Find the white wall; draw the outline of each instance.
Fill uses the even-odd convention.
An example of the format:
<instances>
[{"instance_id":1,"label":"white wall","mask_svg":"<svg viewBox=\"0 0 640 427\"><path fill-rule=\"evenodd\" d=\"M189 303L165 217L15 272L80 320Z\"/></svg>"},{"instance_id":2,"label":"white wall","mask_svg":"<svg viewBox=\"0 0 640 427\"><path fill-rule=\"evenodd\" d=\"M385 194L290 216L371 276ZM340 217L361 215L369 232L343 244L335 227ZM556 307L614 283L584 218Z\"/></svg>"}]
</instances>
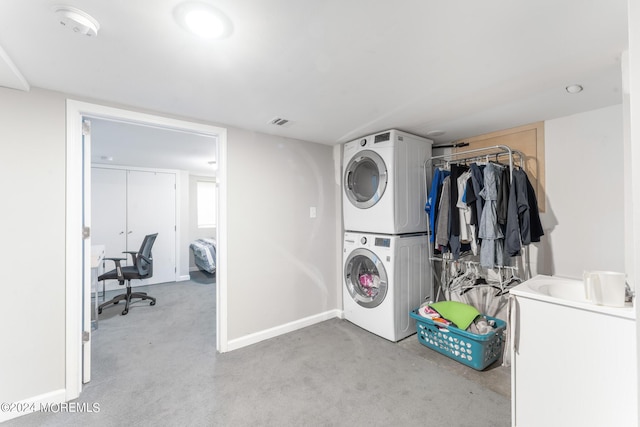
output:
<instances>
[{"instance_id":1,"label":"white wall","mask_svg":"<svg viewBox=\"0 0 640 427\"><path fill-rule=\"evenodd\" d=\"M228 129L228 136L228 255L228 336L230 341L261 331L339 308L337 297L340 286L336 281L337 273L335 232L338 222L335 206L337 186L333 178L334 164L332 147L234 129ZM309 210L313 205L317 210L317 218L310 218Z\"/></svg>"},{"instance_id":2,"label":"white wall","mask_svg":"<svg viewBox=\"0 0 640 427\"><path fill-rule=\"evenodd\" d=\"M340 304L339 222L339 188L335 176L335 148L306 142L230 128L228 132L228 338L235 340L328 312L334 313ZM4 274L0 296L6 303L0 311L0 333L3 349L0 353L0 401L14 402L63 389L65 385L65 95L34 89L28 93L0 88L0 139L3 149L0 166L4 205L0 212L3 245L0 251ZM546 160L548 211L542 218L547 229L548 248L541 247L542 266L555 274L579 277L585 268L623 269L622 111L619 105L546 122ZM308 218L311 205L317 207L317 218Z\"/></svg>"},{"instance_id":3,"label":"white wall","mask_svg":"<svg viewBox=\"0 0 640 427\"><path fill-rule=\"evenodd\" d=\"M547 197L547 210L541 217L546 232L541 243L534 245L539 249L530 260L539 273L581 278L583 271L593 269L619 271L623 272L625 259L624 244L623 117L622 104L544 122L545 123L545 150Z\"/></svg>"},{"instance_id":4,"label":"white wall","mask_svg":"<svg viewBox=\"0 0 640 427\"><path fill-rule=\"evenodd\" d=\"M0 88L0 181L2 189L2 207L0 211L1 242L0 255L3 275L0 287L0 298L3 302L0 312L0 402L13 402L65 389L65 98L60 94L33 89L30 93Z\"/></svg>"},{"instance_id":5,"label":"white wall","mask_svg":"<svg viewBox=\"0 0 640 427\"><path fill-rule=\"evenodd\" d=\"M332 147L234 129L230 129L228 139L228 194L229 288L228 321L229 338L238 338L337 309L338 292L335 238L336 222L335 208L336 186L333 177ZM4 273L0 296L6 303L0 311L0 334L3 349L0 353L0 402L15 402L47 396L64 399L65 381L65 142L66 95L37 89L26 92L0 88L0 140L2 144L0 175L4 203L0 213L2 242L0 256ZM317 206L317 218L309 219L309 206ZM188 189L188 179L181 179L182 189Z\"/></svg>"}]
</instances>

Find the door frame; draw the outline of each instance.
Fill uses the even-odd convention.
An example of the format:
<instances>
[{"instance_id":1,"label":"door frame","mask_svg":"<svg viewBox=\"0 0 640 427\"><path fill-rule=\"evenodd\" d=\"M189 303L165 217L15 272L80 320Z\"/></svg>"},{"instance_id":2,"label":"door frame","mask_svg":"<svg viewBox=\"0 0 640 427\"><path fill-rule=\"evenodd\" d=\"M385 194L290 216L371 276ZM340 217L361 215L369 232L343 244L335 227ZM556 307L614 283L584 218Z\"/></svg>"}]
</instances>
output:
<instances>
[{"instance_id":1,"label":"door frame","mask_svg":"<svg viewBox=\"0 0 640 427\"><path fill-rule=\"evenodd\" d=\"M228 348L227 325L227 181L227 132L226 128L170 118L75 100L66 99L66 199L65 292L66 346L65 365L65 396L67 401L79 397L82 387L82 293L83 281L82 228L83 176L90 180L90 170L86 171L82 161L82 118L99 118L193 133L217 138L218 184L218 216L217 241L219 248L217 252L216 297L216 350L224 353ZM84 261L84 268L90 268L90 259Z\"/></svg>"}]
</instances>

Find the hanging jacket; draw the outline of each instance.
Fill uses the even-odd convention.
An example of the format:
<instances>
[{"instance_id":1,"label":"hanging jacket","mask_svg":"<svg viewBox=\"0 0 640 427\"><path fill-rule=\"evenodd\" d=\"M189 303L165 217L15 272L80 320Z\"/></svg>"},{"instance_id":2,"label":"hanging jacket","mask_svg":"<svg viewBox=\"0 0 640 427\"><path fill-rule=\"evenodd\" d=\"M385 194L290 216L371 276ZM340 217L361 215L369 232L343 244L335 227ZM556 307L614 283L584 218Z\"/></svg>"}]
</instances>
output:
<instances>
[{"instance_id":1,"label":"hanging jacket","mask_svg":"<svg viewBox=\"0 0 640 427\"><path fill-rule=\"evenodd\" d=\"M439 208L439 203L442 186L445 177L449 176L450 172L439 168L435 168L434 175L431 185L431 188L425 206L425 210L429 218L429 224L431 233L429 237L431 243L435 241L437 215Z\"/></svg>"},{"instance_id":2,"label":"hanging jacket","mask_svg":"<svg viewBox=\"0 0 640 427\"><path fill-rule=\"evenodd\" d=\"M478 232L484 204L484 198L480 196L480 192L484 186L484 182L483 173L484 165L480 166L475 163L471 163L470 168L473 188L476 196L476 212L476 220L475 224L476 228L476 236L479 236Z\"/></svg>"},{"instance_id":3,"label":"hanging jacket","mask_svg":"<svg viewBox=\"0 0 640 427\"><path fill-rule=\"evenodd\" d=\"M530 243L531 239L530 228L530 207L528 199L527 184L527 178L525 172L519 168L513 170L513 181L510 190L508 208L507 224L505 236L505 245L507 253L511 257L519 255L522 245L526 245Z\"/></svg>"},{"instance_id":4,"label":"hanging jacket","mask_svg":"<svg viewBox=\"0 0 640 427\"><path fill-rule=\"evenodd\" d=\"M527 187L527 195L529 203L530 234L530 241L525 243L523 240L523 244L528 244L532 242L540 242L540 238L544 235L544 231L540 219L536 195L532 185L528 177L525 172L526 183Z\"/></svg>"}]
</instances>

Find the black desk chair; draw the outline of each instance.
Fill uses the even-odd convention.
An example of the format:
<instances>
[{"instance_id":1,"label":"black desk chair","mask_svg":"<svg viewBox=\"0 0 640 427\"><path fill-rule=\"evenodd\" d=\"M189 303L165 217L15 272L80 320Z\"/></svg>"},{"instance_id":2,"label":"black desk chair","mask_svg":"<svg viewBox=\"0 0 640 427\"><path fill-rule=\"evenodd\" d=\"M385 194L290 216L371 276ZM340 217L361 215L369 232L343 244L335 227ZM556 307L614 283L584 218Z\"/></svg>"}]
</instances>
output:
<instances>
[{"instance_id":1,"label":"black desk chair","mask_svg":"<svg viewBox=\"0 0 640 427\"><path fill-rule=\"evenodd\" d=\"M105 258L105 260L111 260L115 262L116 268L103 274L98 277L98 281L113 279L117 279L120 285L124 285L125 280L127 283L127 293L118 295L112 299L99 305L98 310L98 314L102 313L103 308L111 304L117 304L122 300L127 301L121 315L127 315L130 303L133 298L139 298L143 300L151 300L150 305L156 305L156 298L150 296L143 292L131 292L130 280L135 279L144 279L152 277L153 271L153 259L151 250L158 233L145 236L145 237L138 252L132 251L122 252L130 254L133 262L133 266L121 266L121 262L127 258Z\"/></svg>"}]
</instances>

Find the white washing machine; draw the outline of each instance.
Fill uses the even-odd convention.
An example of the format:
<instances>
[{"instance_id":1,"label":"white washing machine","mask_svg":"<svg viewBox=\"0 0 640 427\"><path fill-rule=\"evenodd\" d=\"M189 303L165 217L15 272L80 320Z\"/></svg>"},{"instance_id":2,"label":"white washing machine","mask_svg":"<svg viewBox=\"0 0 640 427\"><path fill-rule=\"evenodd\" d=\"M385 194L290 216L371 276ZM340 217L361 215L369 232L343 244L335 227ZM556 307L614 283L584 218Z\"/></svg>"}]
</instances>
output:
<instances>
[{"instance_id":1,"label":"white washing machine","mask_svg":"<svg viewBox=\"0 0 640 427\"><path fill-rule=\"evenodd\" d=\"M416 332L415 321L410 317L409 312L419 307L424 298L429 296L429 270L427 241L428 235L387 235L352 232L345 232L344 238L343 269L344 284L343 289L343 304L344 318L358 326L393 342L400 340Z\"/></svg>"},{"instance_id":2,"label":"white washing machine","mask_svg":"<svg viewBox=\"0 0 640 427\"><path fill-rule=\"evenodd\" d=\"M425 200L425 190L424 163L431 155L432 141L397 130L390 130L361 138L344 144L343 155L343 215L345 230L389 234L427 232L427 218L424 210Z\"/></svg>"}]
</instances>

